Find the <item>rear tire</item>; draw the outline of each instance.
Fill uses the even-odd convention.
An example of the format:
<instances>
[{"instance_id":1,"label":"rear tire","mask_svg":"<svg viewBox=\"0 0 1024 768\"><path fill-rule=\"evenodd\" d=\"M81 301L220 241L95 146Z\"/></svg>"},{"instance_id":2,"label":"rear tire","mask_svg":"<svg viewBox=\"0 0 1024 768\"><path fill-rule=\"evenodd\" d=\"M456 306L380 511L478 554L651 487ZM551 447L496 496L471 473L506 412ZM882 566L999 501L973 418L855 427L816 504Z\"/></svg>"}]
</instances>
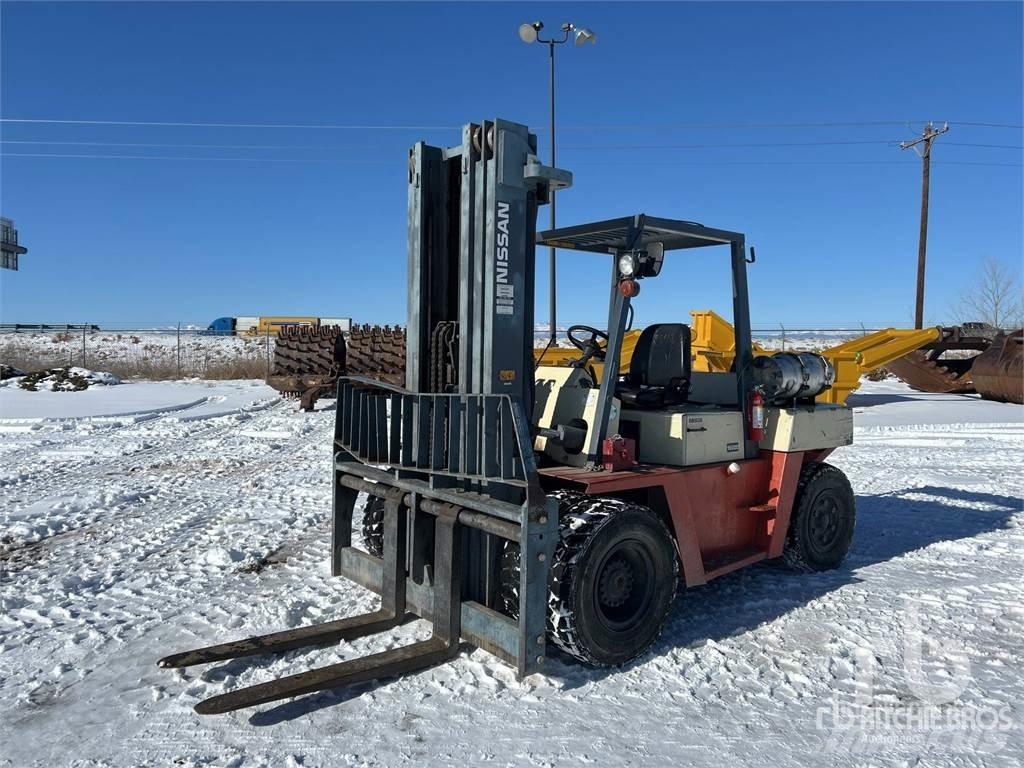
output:
<instances>
[{"instance_id":1,"label":"rear tire","mask_svg":"<svg viewBox=\"0 0 1024 768\"><path fill-rule=\"evenodd\" d=\"M368 553L378 558L383 557L384 539L384 519L385 499L370 494L364 508L361 528L364 545Z\"/></svg>"},{"instance_id":2,"label":"rear tire","mask_svg":"<svg viewBox=\"0 0 1024 768\"><path fill-rule=\"evenodd\" d=\"M830 570L839 566L847 555L855 529L855 499L850 483L841 470L827 463L811 463L802 468L782 557L785 564L797 571L806 572Z\"/></svg>"}]
</instances>

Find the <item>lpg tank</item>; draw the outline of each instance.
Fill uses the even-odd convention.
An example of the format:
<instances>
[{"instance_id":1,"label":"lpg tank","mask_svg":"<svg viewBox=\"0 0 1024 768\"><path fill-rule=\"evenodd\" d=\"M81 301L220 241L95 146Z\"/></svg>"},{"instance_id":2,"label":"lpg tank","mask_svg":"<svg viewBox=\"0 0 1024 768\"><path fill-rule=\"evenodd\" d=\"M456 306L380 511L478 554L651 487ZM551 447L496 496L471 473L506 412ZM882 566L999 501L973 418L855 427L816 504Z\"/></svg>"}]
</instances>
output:
<instances>
[{"instance_id":1,"label":"lpg tank","mask_svg":"<svg viewBox=\"0 0 1024 768\"><path fill-rule=\"evenodd\" d=\"M791 353L782 352L769 356L755 356L752 366L754 382L768 403L796 399L813 398L833 384L835 379L835 372L830 362L822 356L811 353Z\"/></svg>"}]
</instances>

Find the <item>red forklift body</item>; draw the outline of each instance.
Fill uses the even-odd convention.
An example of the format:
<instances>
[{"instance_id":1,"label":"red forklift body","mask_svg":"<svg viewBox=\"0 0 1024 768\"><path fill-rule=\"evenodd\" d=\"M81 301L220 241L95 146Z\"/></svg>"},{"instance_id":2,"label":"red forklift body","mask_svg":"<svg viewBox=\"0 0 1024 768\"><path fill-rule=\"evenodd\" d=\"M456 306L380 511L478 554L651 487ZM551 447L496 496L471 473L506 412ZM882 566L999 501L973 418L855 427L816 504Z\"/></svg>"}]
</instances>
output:
<instances>
[{"instance_id":1,"label":"red forklift body","mask_svg":"<svg viewBox=\"0 0 1024 768\"><path fill-rule=\"evenodd\" d=\"M650 507L665 516L676 539L683 577L688 587L699 585L757 561L781 556L801 469L808 462L825 460L832 449L800 452L763 451L755 458L738 462L713 464L684 468L642 465L617 471L595 471L572 467L545 468L538 471L555 486L576 487L589 495L629 498Z\"/></svg>"}]
</instances>

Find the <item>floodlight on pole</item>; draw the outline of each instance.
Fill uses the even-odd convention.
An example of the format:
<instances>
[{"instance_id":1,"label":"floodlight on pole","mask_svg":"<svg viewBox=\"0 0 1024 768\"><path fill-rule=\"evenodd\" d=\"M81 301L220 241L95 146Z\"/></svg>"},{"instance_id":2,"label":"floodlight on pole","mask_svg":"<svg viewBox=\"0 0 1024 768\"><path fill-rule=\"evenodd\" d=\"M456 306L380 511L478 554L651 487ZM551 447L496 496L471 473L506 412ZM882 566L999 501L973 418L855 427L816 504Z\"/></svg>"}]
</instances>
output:
<instances>
[{"instance_id":1,"label":"floodlight on pole","mask_svg":"<svg viewBox=\"0 0 1024 768\"><path fill-rule=\"evenodd\" d=\"M532 23L524 23L519 28L519 38L525 43L529 44L537 41L539 32L543 27L543 22L534 22Z\"/></svg>"},{"instance_id":2,"label":"floodlight on pole","mask_svg":"<svg viewBox=\"0 0 1024 768\"><path fill-rule=\"evenodd\" d=\"M551 147L551 167L556 167L555 134L555 46L563 44L573 35L575 46L581 46L587 43L596 43L596 34L588 28L578 27L570 22L563 23L560 28L562 35L561 39L554 38L544 39L539 36L544 26L541 21L521 24L518 31L520 39L527 44L540 43L548 46L550 67L549 89L550 101L550 123L549 127ZM556 316L556 249L552 246L550 253L549 277L550 281L550 324L549 345L555 345L557 335ZM550 193L550 228L554 230L556 223L555 193L553 189Z\"/></svg>"},{"instance_id":3,"label":"floodlight on pole","mask_svg":"<svg viewBox=\"0 0 1024 768\"><path fill-rule=\"evenodd\" d=\"M575 31L575 44L578 46L583 45L586 43L596 44L597 39L595 33L587 28L577 28Z\"/></svg>"}]
</instances>

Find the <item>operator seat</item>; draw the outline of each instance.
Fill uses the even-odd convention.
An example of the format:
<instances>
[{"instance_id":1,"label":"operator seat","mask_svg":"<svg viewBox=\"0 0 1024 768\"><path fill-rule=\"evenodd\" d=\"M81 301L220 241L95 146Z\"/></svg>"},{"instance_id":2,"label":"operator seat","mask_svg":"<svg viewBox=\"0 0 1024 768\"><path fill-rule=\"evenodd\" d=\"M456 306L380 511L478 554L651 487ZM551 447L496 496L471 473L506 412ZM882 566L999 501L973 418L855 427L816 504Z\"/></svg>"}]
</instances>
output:
<instances>
[{"instance_id":1,"label":"operator seat","mask_svg":"<svg viewBox=\"0 0 1024 768\"><path fill-rule=\"evenodd\" d=\"M688 325L678 323L653 324L644 329L637 342L631 358L630 369L624 381L617 386L616 394L625 405L640 408L656 408L682 403L687 400L691 374L690 329Z\"/></svg>"}]
</instances>

